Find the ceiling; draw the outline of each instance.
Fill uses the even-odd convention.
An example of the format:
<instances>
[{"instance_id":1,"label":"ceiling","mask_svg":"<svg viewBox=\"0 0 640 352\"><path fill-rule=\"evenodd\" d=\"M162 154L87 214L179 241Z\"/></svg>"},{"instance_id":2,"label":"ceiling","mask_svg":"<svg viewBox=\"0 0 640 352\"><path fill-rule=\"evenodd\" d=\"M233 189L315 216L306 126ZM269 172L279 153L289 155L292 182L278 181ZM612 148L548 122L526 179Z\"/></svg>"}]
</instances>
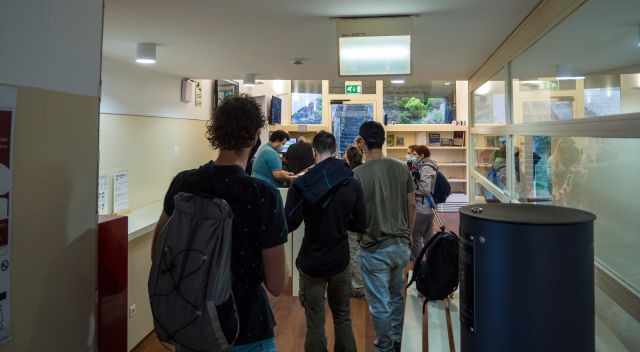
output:
<instances>
[{"instance_id":1,"label":"ceiling","mask_svg":"<svg viewBox=\"0 0 640 352\"><path fill-rule=\"evenodd\" d=\"M638 44L640 40L640 0L590 0L572 15L547 34L512 63L512 77L523 79L534 79L538 77L556 77L558 67L566 66L576 76L581 76L605 73L617 73L640 72L640 48Z\"/></svg>"},{"instance_id":2,"label":"ceiling","mask_svg":"<svg viewBox=\"0 0 640 352\"><path fill-rule=\"evenodd\" d=\"M105 0L104 56L133 63L136 44L140 42L158 42L158 64L154 65L154 70L177 75L198 78L240 78L247 73L258 73L258 79L337 79L337 45L335 17L398 15L419 15L414 19L413 48L413 72L411 81L467 79L488 57L535 6L539 0L352 0L345 1L329 0L237 0L233 1L205 0ZM298 66L291 64L291 59L300 57L308 59L304 65Z\"/></svg>"}]
</instances>

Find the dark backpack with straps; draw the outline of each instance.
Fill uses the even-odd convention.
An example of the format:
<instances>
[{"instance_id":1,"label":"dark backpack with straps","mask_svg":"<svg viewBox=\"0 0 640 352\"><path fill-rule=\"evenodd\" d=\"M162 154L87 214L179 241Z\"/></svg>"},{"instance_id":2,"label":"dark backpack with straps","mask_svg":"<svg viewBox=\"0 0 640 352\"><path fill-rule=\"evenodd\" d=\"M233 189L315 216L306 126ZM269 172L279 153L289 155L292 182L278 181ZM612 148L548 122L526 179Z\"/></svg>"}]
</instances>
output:
<instances>
[{"instance_id":1,"label":"dark backpack with straps","mask_svg":"<svg viewBox=\"0 0 640 352\"><path fill-rule=\"evenodd\" d=\"M452 193L450 184L447 178L438 168L431 164L427 164L427 166L431 167L436 173L434 181L434 188L432 194L433 201L437 204L445 203L447 199ZM417 186L421 176L419 170L413 170L411 172L414 179L414 182Z\"/></svg>"},{"instance_id":2,"label":"dark backpack with straps","mask_svg":"<svg viewBox=\"0 0 640 352\"><path fill-rule=\"evenodd\" d=\"M229 351L236 339L239 331L239 322L232 290L231 261L233 212L227 202L219 198L211 198L185 193L180 193L175 196L175 211L158 236L154 248L152 266L148 284L148 289L155 330L159 340L192 352L214 352Z\"/></svg>"},{"instance_id":3,"label":"dark backpack with straps","mask_svg":"<svg viewBox=\"0 0 640 352\"><path fill-rule=\"evenodd\" d=\"M436 173L434 189L432 195L434 202L437 204L445 203L447 199L451 194L451 186L448 180L444 174L438 169L434 167Z\"/></svg>"},{"instance_id":4,"label":"dark backpack with straps","mask_svg":"<svg viewBox=\"0 0 640 352\"><path fill-rule=\"evenodd\" d=\"M449 296L457 289L459 282L458 262L459 246L458 237L454 232L446 231L443 226L440 231L431 237L420 253L415 262L412 277L408 285L409 286L415 282L417 289L425 298L425 302L435 300L441 300Z\"/></svg>"}]
</instances>

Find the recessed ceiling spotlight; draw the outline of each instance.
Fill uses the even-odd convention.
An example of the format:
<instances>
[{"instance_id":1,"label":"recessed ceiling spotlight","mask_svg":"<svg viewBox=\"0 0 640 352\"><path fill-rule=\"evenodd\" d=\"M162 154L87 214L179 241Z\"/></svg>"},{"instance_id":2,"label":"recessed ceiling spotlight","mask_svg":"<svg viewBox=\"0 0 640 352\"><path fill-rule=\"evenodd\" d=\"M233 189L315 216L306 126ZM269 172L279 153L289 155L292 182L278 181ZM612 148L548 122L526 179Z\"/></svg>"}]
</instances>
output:
<instances>
[{"instance_id":1,"label":"recessed ceiling spotlight","mask_svg":"<svg viewBox=\"0 0 640 352\"><path fill-rule=\"evenodd\" d=\"M305 58L295 58L290 61L292 65L302 65L308 60Z\"/></svg>"},{"instance_id":2,"label":"recessed ceiling spotlight","mask_svg":"<svg viewBox=\"0 0 640 352\"><path fill-rule=\"evenodd\" d=\"M401 79L394 79L396 80L391 80L390 83L393 84L394 84L398 85L405 84L405 80Z\"/></svg>"},{"instance_id":3,"label":"recessed ceiling spotlight","mask_svg":"<svg viewBox=\"0 0 640 352\"><path fill-rule=\"evenodd\" d=\"M157 43L139 43L137 45L136 58L136 62L142 64L155 64L157 61L156 57L156 53Z\"/></svg>"}]
</instances>

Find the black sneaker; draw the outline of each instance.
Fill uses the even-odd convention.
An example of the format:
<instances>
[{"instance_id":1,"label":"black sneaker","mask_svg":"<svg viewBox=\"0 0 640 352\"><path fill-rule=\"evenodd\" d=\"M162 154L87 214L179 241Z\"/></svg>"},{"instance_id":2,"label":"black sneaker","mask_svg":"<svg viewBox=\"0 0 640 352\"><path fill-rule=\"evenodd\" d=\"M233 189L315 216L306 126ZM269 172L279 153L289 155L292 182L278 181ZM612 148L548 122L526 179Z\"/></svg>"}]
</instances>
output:
<instances>
[{"instance_id":1,"label":"black sneaker","mask_svg":"<svg viewBox=\"0 0 640 352\"><path fill-rule=\"evenodd\" d=\"M401 352L401 342L397 341L394 341L393 344L393 351L396 352Z\"/></svg>"}]
</instances>

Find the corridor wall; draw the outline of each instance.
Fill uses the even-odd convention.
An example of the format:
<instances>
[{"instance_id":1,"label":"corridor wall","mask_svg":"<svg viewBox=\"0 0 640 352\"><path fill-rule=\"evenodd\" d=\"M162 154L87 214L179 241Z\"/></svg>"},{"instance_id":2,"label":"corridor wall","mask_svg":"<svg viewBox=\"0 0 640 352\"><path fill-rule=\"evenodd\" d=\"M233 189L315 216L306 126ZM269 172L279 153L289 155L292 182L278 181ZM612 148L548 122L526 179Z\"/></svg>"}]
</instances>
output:
<instances>
[{"instance_id":1,"label":"corridor wall","mask_svg":"<svg viewBox=\"0 0 640 352\"><path fill-rule=\"evenodd\" d=\"M97 239L96 191L97 187L99 86L103 4L101 0L62 0L58 1L34 0L7 0L0 5L0 86L15 91L17 96L13 150L13 183L11 211L11 319L9 326L11 339L0 346L1 352L80 351L93 351L97 348L95 335Z\"/></svg>"},{"instance_id":2,"label":"corridor wall","mask_svg":"<svg viewBox=\"0 0 640 352\"><path fill-rule=\"evenodd\" d=\"M211 81L203 80L203 105L197 108L193 102L187 103L180 102L180 85L181 77L158 73L146 67L120 62L105 58L103 69L103 87L100 120L100 175L109 176L121 171L127 171L129 176L129 195L130 221L143 221L152 225L159 217L162 210L162 201L172 179L180 171L196 167L216 157L205 137L206 124L211 112ZM128 324L128 350L132 349L154 329L147 293L147 279L151 264L150 255L153 227L149 226L146 231L130 233L128 256L128 306L136 305L135 314L130 316ZM141 213L148 218L138 220Z\"/></svg>"}]
</instances>

